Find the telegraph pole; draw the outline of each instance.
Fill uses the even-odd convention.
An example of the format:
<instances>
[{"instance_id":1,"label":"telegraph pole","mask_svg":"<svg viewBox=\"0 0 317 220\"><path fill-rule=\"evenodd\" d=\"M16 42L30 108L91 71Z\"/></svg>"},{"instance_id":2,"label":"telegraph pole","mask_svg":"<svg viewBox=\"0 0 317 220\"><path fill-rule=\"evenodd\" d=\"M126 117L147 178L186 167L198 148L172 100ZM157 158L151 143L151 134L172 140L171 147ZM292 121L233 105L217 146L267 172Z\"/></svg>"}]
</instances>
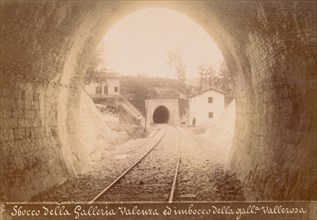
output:
<instances>
[{"instance_id":1,"label":"telegraph pole","mask_svg":"<svg viewBox=\"0 0 317 220\"><path fill-rule=\"evenodd\" d=\"M145 100L145 123L144 132L146 132L147 126L147 101L149 100Z\"/></svg>"}]
</instances>

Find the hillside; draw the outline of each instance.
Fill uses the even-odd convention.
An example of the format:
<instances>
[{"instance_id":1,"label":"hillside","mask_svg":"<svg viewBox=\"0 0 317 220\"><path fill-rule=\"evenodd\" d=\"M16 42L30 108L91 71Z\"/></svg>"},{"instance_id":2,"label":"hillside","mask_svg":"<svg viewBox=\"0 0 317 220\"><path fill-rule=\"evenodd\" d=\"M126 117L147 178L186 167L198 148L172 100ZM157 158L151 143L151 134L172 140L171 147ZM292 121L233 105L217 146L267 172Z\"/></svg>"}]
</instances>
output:
<instances>
[{"instance_id":1,"label":"hillside","mask_svg":"<svg viewBox=\"0 0 317 220\"><path fill-rule=\"evenodd\" d=\"M161 78L153 78L141 76L125 76L120 79L121 94L129 101L144 115L145 111L144 100L149 99L187 99L188 95L190 94L191 88L182 84L180 84L177 80L173 79Z\"/></svg>"}]
</instances>

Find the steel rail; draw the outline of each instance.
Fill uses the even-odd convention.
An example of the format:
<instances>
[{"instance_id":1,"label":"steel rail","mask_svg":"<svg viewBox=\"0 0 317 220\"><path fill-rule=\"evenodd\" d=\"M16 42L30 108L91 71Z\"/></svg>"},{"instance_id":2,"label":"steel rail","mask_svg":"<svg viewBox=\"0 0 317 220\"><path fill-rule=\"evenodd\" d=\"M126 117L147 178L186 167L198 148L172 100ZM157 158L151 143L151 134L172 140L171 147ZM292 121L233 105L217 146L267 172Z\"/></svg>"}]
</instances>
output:
<instances>
[{"instance_id":1,"label":"steel rail","mask_svg":"<svg viewBox=\"0 0 317 220\"><path fill-rule=\"evenodd\" d=\"M179 166L180 160L180 155L178 158L176 167L174 177L172 186L169 198L169 202L168 200L169 203L173 202L174 193L175 191L177 178Z\"/></svg>"},{"instance_id":2,"label":"steel rail","mask_svg":"<svg viewBox=\"0 0 317 220\"><path fill-rule=\"evenodd\" d=\"M176 126L175 128L177 129L179 138L179 146L178 144L179 150L179 154L178 159L176 165L173 181L171 190L168 202L171 203L173 202L174 195L176 186L177 179L179 167L179 165L181 161L180 151L181 145L181 138L179 129Z\"/></svg>"},{"instance_id":3,"label":"steel rail","mask_svg":"<svg viewBox=\"0 0 317 220\"><path fill-rule=\"evenodd\" d=\"M130 171L146 157L160 142L166 134L166 127L161 137L158 138L160 139L156 141L148 152L147 152L137 161L125 171L110 184L102 191L89 202L89 204L93 203L94 202L100 198L103 195L112 187L119 181Z\"/></svg>"}]
</instances>

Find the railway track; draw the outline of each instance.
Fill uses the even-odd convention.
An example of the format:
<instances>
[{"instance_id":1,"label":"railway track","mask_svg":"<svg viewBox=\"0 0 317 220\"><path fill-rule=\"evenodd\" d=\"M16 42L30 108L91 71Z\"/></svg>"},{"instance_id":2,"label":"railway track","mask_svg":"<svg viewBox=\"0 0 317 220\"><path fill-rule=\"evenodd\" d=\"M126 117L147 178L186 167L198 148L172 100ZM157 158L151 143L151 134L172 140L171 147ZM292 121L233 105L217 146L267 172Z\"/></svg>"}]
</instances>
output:
<instances>
[{"instance_id":1,"label":"railway track","mask_svg":"<svg viewBox=\"0 0 317 220\"><path fill-rule=\"evenodd\" d=\"M160 134L158 134L151 144L152 146L142 157L126 170L111 183L103 190L89 202L90 204L99 201L108 201L107 196L111 190L117 187L124 178L128 179L130 178L126 176L132 172L137 172L142 166L141 164L147 159L150 161L152 160L148 157L156 158L155 154L154 149L159 152L157 148L160 144L163 145L163 150L165 150L162 142L166 137L167 133L167 129L171 129L172 128L176 129L177 133L177 148L175 153L176 155L176 164L174 160L174 169L172 169L173 177L171 183L161 184L162 185L169 185L170 191L167 199L166 199L169 203L173 202L176 185L178 173L179 168L181 160L181 140L179 128L175 126L169 126L161 129ZM152 194L151 190L142 190L142 193L148 193L147 197ZM128 184L120 187L126 189L132 186ZM138 187L140 188L144 183L140 179ZM158 167L151 162L148 162L148 164L154 166L154 169ZM164 194L161 198L165 197L165 196L164 192L155 192L158 193ZM138 178L142 179L143 176L137 175ZM143 170L140 170L139 173L143 173ZM154 191L156 191L153 188L149 188ZM121 193L123 191L117 190ZM169 176L167 179L171 179ZM155 177L154 172L153 175ZM167 187L162 187L165 188Z\"/></svg>"},{"instance_id":2,"label":"railway track","mask_svg":"<svg viewBox=\"0 0 317 220\"><path fill-rule=\"evenodd\" d=\"M170 203L173 202L174 196L176 185L177 179L179 168L179 167L181 160L181 147L182 149L181 138L179 128L175 127L177 131L178 135L178 156L177 163L176 163L174 176L171 190L168 202Z\"/></svg>"}]
</instances>

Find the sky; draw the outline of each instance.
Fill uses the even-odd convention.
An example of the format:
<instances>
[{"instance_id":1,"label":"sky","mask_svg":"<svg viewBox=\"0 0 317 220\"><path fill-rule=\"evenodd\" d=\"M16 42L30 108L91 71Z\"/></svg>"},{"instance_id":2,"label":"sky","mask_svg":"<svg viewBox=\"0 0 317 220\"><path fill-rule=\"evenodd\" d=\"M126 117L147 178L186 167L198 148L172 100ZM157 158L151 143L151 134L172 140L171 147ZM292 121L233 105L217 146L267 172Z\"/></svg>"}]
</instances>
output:
<instances>
[{"instance_id":1,"label":"sky","mask_svg":"<svg viewBox=\"0 0 317 220\"><path fill-rule=\"evenodd\" d=\"M186 78L194 78L198 77L198 66L206 63L210 64L217 69L223 60L223 57L215 42L212 39L199 25L185 15L169 9L159 8L149 8L134 12L118 21L107 33L99 46L105 48L103 58L108 68L123 75L147 75L157 77L167 77L172 78L176 76L174 67L166 63L168 51L177 49L181 51L186 69Z\"/></svg>"}]
</instances>

